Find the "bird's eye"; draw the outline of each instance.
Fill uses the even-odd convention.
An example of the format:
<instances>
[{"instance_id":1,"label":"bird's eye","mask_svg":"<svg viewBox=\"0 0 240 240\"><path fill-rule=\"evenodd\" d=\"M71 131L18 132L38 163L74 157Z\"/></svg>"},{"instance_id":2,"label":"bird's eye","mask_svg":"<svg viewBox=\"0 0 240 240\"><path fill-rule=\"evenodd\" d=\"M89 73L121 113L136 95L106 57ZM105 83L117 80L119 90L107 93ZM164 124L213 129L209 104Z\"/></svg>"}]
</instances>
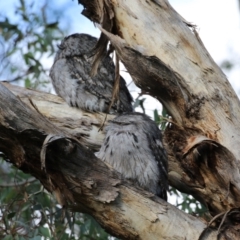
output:
<instances>
[{"instance_id":1,"label":"bird's eye","mask_svg":"<svg viewBox=\"0 0 240 240\"><path fill-rule=\"evenodd\" d=\"M119 125L126 126L124 125L128 125L131 123L129 122L123 122L117 121L111 120L113 121L108 121Z\"/></svg>"}]
</instances>

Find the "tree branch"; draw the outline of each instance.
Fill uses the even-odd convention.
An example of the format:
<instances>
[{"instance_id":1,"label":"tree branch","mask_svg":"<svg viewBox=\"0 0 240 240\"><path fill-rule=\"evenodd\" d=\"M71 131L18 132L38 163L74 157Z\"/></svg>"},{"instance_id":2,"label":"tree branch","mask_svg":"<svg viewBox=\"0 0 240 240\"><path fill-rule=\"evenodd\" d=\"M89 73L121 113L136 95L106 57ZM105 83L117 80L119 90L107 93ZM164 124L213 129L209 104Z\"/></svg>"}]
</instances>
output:
<instances>
[{"instance_id":1,"label":"tree branch","mask_svg":"<svg viewBox=\"0 0 240 240\"><path fill-rule=\"evenodd\" d=\"M134 188L131 184L121 178L120 174L116 172L110 167L105 165L102 161L98 160L90 150L81 145L77 139L67 134L67 131L63 131L41 115L29 102L37 103L41 95L45 96L45 102L50 104L42 104L41 111L47 110L52 104L62 104L61 119L65 115L66 119L71 108L61 102L58 97L49 94L45 94L34 91L28 90L23 94L23 89L16 87L12 87L16 94L21 95L21 99L25 99L22 95L29 96L24 100L28 102L29 106L22 102L19 97L17 98L2 84L0 84L0 107L1 111L0 124L1 135L0 140L0 149L16 167L26 172L31 174L41 181L44 187L55 195L60 204L70 207L74 211L86 212L94 216L101 225L110 233L123 239L163 239L167 237L182 239L196 239L206 227L206 224L196 218L186 214L162 200L143 190ZM214 239L217 233L209 230L211 233L207 239ZM48 116L54 114L55 110L48 111ZM190 231L186 232L185 229L195 229ZM41 151L43 159L39 159ZM10 88L11 85L4 83ZM182 224L175 224L180 221Z\"/></svg>"},{"instance_id":2,"label":"tree branch","mask_svg":"<svg viewBox=\"0 0 240 240\"><path fill-rule=\"evenodd\" d=\"M240 131L238 121L240 117L239 101L224 75L208 54L194 28L175 12L166 0L149 1L141 0L128 2L121 0L79 0L85 7L84 14L92 20L101 24L100 28L109 39L137 85L162 102L177 124L171 124L165 132L165 139L170 165L169 180L171 184L180 190L191 194L207 205L213 215L240 205L239 147ZM20 97L18 99L0 84L0 132L0 149L16 167L37 177L47 190L54 193L62 205L71 206L74 211L84 211L94 216L110 233L123 239L196 239L207 226L203 222L178 210L169 204L139 189L134 188L112 169L94 156L90 149L98 149L104 136L98 129L103 121L104 115L87 113L70 108L58 98L28 90L24 93L17 88L12 90ZM238 227L238 210L234 216L228 219L223 226L225 235L220 239L239 239ZM217 233L207 229L200 239L215 239Z\"/></svg>"},{"instance_id":3,"label":"tree branch","mask_svg":"<svg viewBox=\"0 0 240 240\"><path fill-rule=\"evenodd\" d=\"M1 188L6 187L16 187L14 186L18 187L20 186L29 184L35 181L37 181L36 178L33 177L26 180L23 180L19 182L9 182L11 183L7 182L3 182L0 184L0 188L3 187Z\"/></svg>"},{"instance_id":4,"label":"tree branch","mask_svg":"<svg viewBox=\"0 0 240 240\"><path fill-rule=\"evenodd\" d=\"M170 5L167 0L150 1L140 0L129 2L122 0L96 0L90 3L84 0L78 0L85 7L83 14L93 21L102 24L98 27L108 38L133 79L137 86L157 99L164 105L176 124L170 124L165 132L164 137L169 157L169 178L170 184L183 192L192 194L196 198L207 206L213 215L240 206L240 180L239 167L240 151L239 147L240 141L240 102L225 76L213 60L205 48L193 25L185 21ZM110 31L104 28L103 19L107 18L114 26Z\"/></svg>"},{"instance_id":5,"label":"tree branch","mask_svg":"<svg viewBox=\"0 0 240 240\"><path fill-rule=\"evenodd\" d=\"M99 149L101 145L104 138L104 134L103 131L98 131L104 122L106 114L102 113L95 113L85 112L75 108L69 108L66 102L61 98L55 95L23 88L9 84L8 82L1 82L6 87L13 93L21 99L25 104L45 118L46 118L56 126L63 132L70 135L75 137L77 139L84 145L95 151ZM107 122L115 117L114 115L107 115Z\"/></svg>"}]
</instances>

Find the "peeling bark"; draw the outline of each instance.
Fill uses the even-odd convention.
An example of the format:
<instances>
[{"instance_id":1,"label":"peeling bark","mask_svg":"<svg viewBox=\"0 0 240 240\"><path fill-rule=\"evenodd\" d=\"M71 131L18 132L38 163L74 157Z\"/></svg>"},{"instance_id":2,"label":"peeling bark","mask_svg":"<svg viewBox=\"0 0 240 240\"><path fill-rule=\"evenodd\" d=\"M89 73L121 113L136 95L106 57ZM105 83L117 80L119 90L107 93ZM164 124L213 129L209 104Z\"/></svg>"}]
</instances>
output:
<instances>
[{"instance_id":1,"label":"peeling bark","mask_svg":"<svg viewBox=\"0 0 240 240\"><path fill-rule=\"evenodd\" d=\"M49 111L49 107L53 104L61 104L62 110L60 118L67 115L71 108L61 102L59 98L51 95L29 90L25 90L25 95L22 88L0 83L0 130L1 134L0 141L0 151L4 152L10 162L23 171L31 174L37 178L47 190L53 193L61 205L69 207L74 211L85 212L92 215L109 233L122 239L197 239L203 231L205 239L215 239L217 233L209 228L205 234L206 223L177 209L177 208L158 198L150 193L135 187L125 180L121 178L120 174L95 157L92 151L81 144L80 141L71 135L65 130L59 128L53 123L58 122L55 118L47 120L42 114L44 111L49 116L54 114L55 110ZM14 96L4 85L13 90L17 97ZM41 104L44 98L46 104ZM232 229L226 232L232 233ZM27 101L26 105L22 100Z\"/></svg>"},{"instance_id":2,"label":"peeling bark","mask_svg":"<svg viewBox=\"0 0 240 240\"><path fill-rule=\"evenodd\" d=\"M101 126L107 122L115 117L114 115L107 115L103 113L93 113L82 111L79 109L73 108L69 108L66 102L61 98L55 95L23 88L18 87L10 84L6 82L1 83L6 87L32 109L36 111L45 118L46 118L61 130L61 132L68 134L74 137L87 147L95 151L99 150L100 147L104 138L104 132L100 130Z\"/></svg>"},{"instance_id":3,"label":"peeling bark","mask_svg":"<svg viewBox=\"0 0 240 240\"><path fill-rule=\"evenodd\" d=\"M220 225L219 239L239 239L240 176L239 171L240 150L238 146L240 141L240 105L237 97L225 76L209 55L193 26L184 20L170 5L167 0L138 0L134 1L116 0L79 0L85 7L84 14L93 21L99 23L103 34L99 46L97 58L101 55L101 46L106 47L106 38L114 46L118 56L128 70L136 84L143 90L161 101L173 119L164 134L165 142L169 158L169 180L171 185L184 192L190 193L206 205L216 218L216 225ZM75 211L84 211L94 216L108 232L123 239L199 239L216 239L217 233L208 228L205 223L178 210L169 204L140 189L135 188L125 181L112 169L97 159L90 149L98 150L105 133L97 131L104 121L104 115L87 113L69 107L57 97L28 90L24 90L4 84L20 98L17 98L0 84L0 148L14 165L38 178L47 190L54 193L60 204L70 206ZM226 214L216 215L224 211Z\"/></svg>"},{"instance_id":4,"label":"peeling bark","mask_svg":"<svg viewBox=\"0 0 240 240\"><path fill-rule=\"evenodd\" d=\"M106 35L138 87L159 100L165 107L172 118L172 122L165 132L164 137L169 157L169 178L170 184L185 193L190 193L207 206L213 215L240 206L240 179L239 168L240 150L239 146L240 142L240 102L225 76L206 50L194 27L180 16L171 6L167 0L140 0L128 2L124 0L112 0L108 6L114 14L113 20L116 32L106 30L101 22L106 11L102 9L94 10L87 2L79 0L84 6L86 11L91 12L91 19L100 24L99 28ZM95 0L94 2L104 4L105 0ZM193 145L193 139L198 139L197 143Z\"/></svg>"}]
</instances>

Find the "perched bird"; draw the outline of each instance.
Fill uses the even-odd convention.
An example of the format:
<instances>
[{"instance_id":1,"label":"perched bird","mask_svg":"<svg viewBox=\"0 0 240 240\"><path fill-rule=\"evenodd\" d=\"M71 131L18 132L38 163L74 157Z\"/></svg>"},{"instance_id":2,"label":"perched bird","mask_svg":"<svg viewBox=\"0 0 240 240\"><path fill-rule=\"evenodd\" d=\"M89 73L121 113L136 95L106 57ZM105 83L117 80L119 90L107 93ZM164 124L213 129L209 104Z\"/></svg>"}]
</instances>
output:
<instances>
[{"instance_id":1,"label":"perched bird","mask_svg":"<svg viewBox=\"0 0 240 240\"><path fill-rule=\"evenodd\" d=\"M54 63L50 71L50 75L54 87L57 94L63 98L71 106L94 112L103 112L108 113L109 108L112 98L113 87L115 79L115 67L111 58L105 54L99 65L97 74L92 78L90 75L93 57L93 51L98 39L87 34L74 34L64 38L59 46L59 49L55 57ZM132 97L127 88L125 80L120 76L120 82L119 93L117 101L111 106L110 113L133 112L132 101Z\"/></svg>"},{"instance_id":2,"label":"perched bird","mask_svg":"<svg viewBox=\"0 0 240 240\"><path fill-rule=\"evenodd\" d=\"M161 132L154 121L144 114L135 112L136 113L124 113L118 116L108 123L105 129L106 131L106 135L99 152L95 153L97 157L111 165L116 170L122 174L125 178L130 180L139 186L153 193L166 200L167 200L168 178L168 162L166 152L163 146Z\"/></svg>"}]
</instances>

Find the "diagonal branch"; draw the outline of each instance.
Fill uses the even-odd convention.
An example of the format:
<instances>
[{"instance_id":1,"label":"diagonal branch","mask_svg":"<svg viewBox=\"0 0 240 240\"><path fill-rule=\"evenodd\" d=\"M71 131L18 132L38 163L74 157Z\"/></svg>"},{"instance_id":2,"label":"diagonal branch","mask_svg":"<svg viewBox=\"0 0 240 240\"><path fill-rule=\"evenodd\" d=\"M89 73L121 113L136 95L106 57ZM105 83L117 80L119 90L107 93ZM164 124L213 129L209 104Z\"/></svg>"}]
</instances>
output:
<instances>
[{"instance_id":1,"label":"diagonal branch","mask_svg":"<svg viewBox=\"0 0 240 240\"><path fill-rule=\"evenodd\" d=\"M0 142L0 149L8 158L12 164L23 171L31 174L41 181L44 187L55 195L60 204L70 207L74 211L86 212L94 216L101 225L110 233L123 239L163 239L167 237L171 239L176 238L194 239L199 236L207 225L195 217L186 214L162 200L143 190L134 188L130 183L122 179L119 173L116 172L97 158L89 149L80 144L79 140L69 134L65 131L62 131L49 120L43 117L34 107L28 106L10 92L7 88L0 84L0 107L1 111L0 126L1 133ZM34 91L26 90L25 94L34 101L41 93ZM45 101L49 101L49 105L54 104L52 99L60 100L49 94L45 94ZM210 235L205 239L215 239L217 233L209 230ZM45 164L43 169L40 157L40 152L44 149L43 155ZM13 87L15 92L22 92L21 88ZM66 105L61 108L72 109ZM50 134L51 136L47 142L45 140ZM192 229L186 233L185 229ZM53 109L48 114L53 114Z\"/></svg>"},{"instance_id":2,"label":"diagonal branch","mask_svg":"<svg viewBox=\"0 0 240 240\"><path fill-rule=\"evenodd\" d=\"M171 185L183 192L192 194L209 208L210 212L214 215L240 205L240 179L239 168L240 150L239 146L240 142L240 102L225 76L206 50L194 27L181 17L171 6L167 0L148 1L144 0L129 1L121 0L112 0L108 6L114 14L113 19L115 32L111 32L104 28L102 21L105 11L93 7L93 2L100 5L110 0L93 0L90 5L87 1L79 0L84 6L89 18L100 24L100 29L108 38L136 84L144 91L161 101L176 124L170 124L164 135L169 157L169 180ZM209 141L198 141L186 155L183 149L187 149L194 139L201 139L205 136ZM211 141L217 142L217 147L212 145Z\"/></svg>"}]
</instances>

